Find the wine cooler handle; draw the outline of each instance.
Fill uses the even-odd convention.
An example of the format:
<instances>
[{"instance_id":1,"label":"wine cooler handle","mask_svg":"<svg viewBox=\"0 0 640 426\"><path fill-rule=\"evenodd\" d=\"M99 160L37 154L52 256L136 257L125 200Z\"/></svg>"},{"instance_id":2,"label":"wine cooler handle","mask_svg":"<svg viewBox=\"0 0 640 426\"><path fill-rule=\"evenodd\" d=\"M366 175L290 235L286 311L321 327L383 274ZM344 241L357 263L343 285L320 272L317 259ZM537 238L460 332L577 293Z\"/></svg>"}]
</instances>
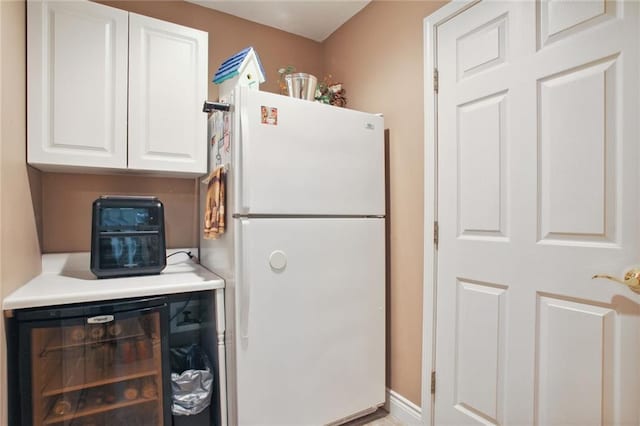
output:
<instances>
[{"instance_id":1,"label":"wine cooler handle","mask_svg":"<svg viewBox=\"0 0 640 426\"><path fill-rule=\"evenodd\" d=\"M112 315L98 315L100 316L96 316L88 318L87 319L87 323L90 324L101 324L108 323L114 321L114 316Z\"/></svg>"}]
</instances>

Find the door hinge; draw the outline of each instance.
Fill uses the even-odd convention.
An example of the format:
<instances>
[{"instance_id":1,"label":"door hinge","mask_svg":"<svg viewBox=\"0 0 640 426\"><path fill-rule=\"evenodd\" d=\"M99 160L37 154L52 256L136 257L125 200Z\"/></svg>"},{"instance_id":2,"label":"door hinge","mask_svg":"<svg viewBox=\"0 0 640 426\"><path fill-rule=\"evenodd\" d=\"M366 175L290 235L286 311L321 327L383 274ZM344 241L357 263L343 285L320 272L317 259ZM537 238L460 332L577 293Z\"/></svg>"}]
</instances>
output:
<instances>
[{"instance_id":1,"label":"door hinge","mask_svg":"<svg viewBox=\"0 0 640 426\"><path fill-rule=\"evenodd\" d=\"M433 82L434 92L437 93L438 93L439 89L439 76L438 69L436 68L434 68L433 75Z\"/></svg>"},{"instance_id":2,"label":"door hinge","mask_svg":"<svg viewBox=\"0 0 640 426\"><path fill-rule=\"evenodd\" d=\"M434 224L434 239L433 239L436 250L438 248L439 240L439 226L438 221L435 221Z\"/></svg>"},{"instance_id":3,"label":"door hinge","mask_svg":"<svg viewBox=\"0 0 640 426\"><path fill-rule=\"evenodd\" d=\"M437 372L433 371L431 373L431 393L432 395L435 394L436 388L436 373Z\"/></svg>"}]
</instances>

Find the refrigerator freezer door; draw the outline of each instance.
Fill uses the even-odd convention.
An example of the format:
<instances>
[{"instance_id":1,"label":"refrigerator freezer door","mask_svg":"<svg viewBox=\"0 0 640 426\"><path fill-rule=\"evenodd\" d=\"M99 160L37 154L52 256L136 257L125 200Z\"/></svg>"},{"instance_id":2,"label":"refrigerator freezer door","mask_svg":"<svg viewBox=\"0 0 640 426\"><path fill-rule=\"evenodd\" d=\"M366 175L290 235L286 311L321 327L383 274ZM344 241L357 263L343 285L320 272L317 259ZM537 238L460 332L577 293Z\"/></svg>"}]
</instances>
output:
<instances>
[{"instance_id":1,"label":"refrigerator freezer door","mask_svg":"<svg viewBox=\"0 0 640 426\"><path fill-rule=\"evenodd\" d=\"M385 310L385 292L384 219L317 218L311 219L297 218L293 219L237 219L243 255L237 282L236 309L237 412L239 425L320 425L332 422L381 404L385 397Z\"/></svg>"},{"instance_id":2,"label":"refrigerator freezer door","mask_svg":"<svg viewBox=\"0 0 640 426\"><path fill-rule=\"evenodd\" d=\"M236 160L235 167L242 174L237 184L238 193L234 213L247 214L314 215L384 215L384 123L382 117L308 101L263 92L240 89L236 94L236 124Z\"/></svg>"}]
</instances>

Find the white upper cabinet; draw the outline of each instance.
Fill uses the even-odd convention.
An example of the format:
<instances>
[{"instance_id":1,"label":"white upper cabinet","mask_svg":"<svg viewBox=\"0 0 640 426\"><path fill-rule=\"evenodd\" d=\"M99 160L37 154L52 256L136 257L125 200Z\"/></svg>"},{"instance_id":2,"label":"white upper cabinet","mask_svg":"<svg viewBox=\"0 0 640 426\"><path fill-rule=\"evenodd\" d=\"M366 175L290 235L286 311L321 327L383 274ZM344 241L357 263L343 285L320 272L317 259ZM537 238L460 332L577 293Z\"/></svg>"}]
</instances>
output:
<instances>
[{"instance_id":1,"label":"white upper cabinet","mask_svg":"<svg viewBox=\"0 0 640 426\"><path fill-rule=\"evenodd\" d=\"M129 17L129 146L129 168L139 170L163 170L177 172L194 172L205 173L207 165L206 146L206 116L201 109L207 93L207 71L208 33L159 20L131 13Z\"/></svg>"},{"instance_id":2,"label":"white upper cabinet","mask_svg":"<svg viewBox=\"0 0 640 426\"><path fill-rule=\"evenodd\" d=\"M206 170L206 114L202 113L201 106L207 96L208 36L205 32L142 16L92 2L28 1L27 47L28 53L27 76L28 106L28 163L46 171L104 171L125 169L152 173L190 176L204 174Z\"/></svg>"},{"instance_id":3,"label":"white upper cabinet","mask_svg":"<svg viewBox=\"0 0 640 426\"><path fill-rule=\"evenodd\" d=\"M127 50L128 12L89 2L29 2L27 42L28 50L27 70L28 162L45 169L55 169L61 166L85 166L121 169L126 168L127 108Z\"/></svg>"}]
</instances>

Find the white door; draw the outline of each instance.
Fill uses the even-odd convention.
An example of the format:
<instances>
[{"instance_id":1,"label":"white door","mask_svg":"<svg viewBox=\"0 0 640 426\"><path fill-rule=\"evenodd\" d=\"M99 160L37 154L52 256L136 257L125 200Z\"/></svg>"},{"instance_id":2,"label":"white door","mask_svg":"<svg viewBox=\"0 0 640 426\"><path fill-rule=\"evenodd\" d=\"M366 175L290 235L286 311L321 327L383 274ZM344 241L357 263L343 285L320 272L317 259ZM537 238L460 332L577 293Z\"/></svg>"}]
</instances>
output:
<instances>
[{"instance_id":1,"label":"white door","mask_svg":"<svg viewBox=\"0 0 640 426\"><path fill-rule=\"evenodd\" d=\"M242 107L237 109L235 139L242 142L234 143L236 167L243 174L236 182L240 185L234 213L251 214L384 215L384 122L382 117L308 101L243 88L235 94L235 102Z\"/></svg>"},{"instance_id":2,"label":"white door","mask_svg":"<svg viewBox=\"0 0 640 426\"><path fill-rule=\"evenodd\" d=\"M127 56L128 12L91 2L67 2L27 1L27 114L28 162L44 169L54 169L60 166L126 168L127 118Z\"/></svg>"},{"instance_id":3,"label":"white door","mask_svg":"<svg viewBox=\"0 0 640 426\"><path fill-rule=\"evenodd\" d=\"M208 34L202 31L131 13L130 18L129 63L129 134L128 165L130 169L200 174L206 173L207 164L206 139L207 134L206 123L207 116L202 111L202 106L207 97Z\"/></svg>"},{"instance_id":4,"label":"white door","mask_svg":"<svg viewBox=\"0 0 640 426\"><path fill-rule=\"evenodd\" d=\"M535 2L480 2L437 27L438 110L438 197L439 247L437 253L437 302L435 424L578 425L638 425L640 400L640 296L621 284L590 278L599 272L622 276L627 268L640 265L639 152L639 2L602 1L545 1Z\"/></svg>"},{"instance_id":5,"label":"white door","mask_svg":"<svg viewBox=\"0 0 640 426\"><path fill-rule=\"evenodd\" d=\"M385 396L384 374L385 356L384 219L330 219L279 218L275 219L238 219L239 253L235 295L235 331L229 331L234 336L237 390L238 425L320 425L332 422L383 403Z\"/></svg>"}]
</instances>

